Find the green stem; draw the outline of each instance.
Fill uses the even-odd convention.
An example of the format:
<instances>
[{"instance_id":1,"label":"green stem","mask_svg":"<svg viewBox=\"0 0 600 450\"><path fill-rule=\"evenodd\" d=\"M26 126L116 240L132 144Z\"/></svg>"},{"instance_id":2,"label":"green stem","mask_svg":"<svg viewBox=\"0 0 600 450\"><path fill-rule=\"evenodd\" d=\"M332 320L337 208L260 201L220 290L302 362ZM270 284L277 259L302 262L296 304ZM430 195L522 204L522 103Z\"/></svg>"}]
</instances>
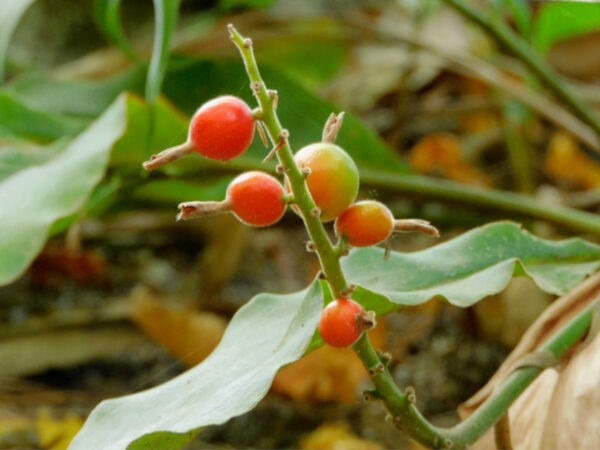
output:
<instances>
[{"instance_id":1,"label":"green stem","mask_svg":"<svg viewBox=\"0 0 600 450\"><path fill-rule=\"evenodd\" d=\"M260 106L260 120L264 124L273 145L278 146L276 153L279 162L289 182L295 203L299 210L310 238L314 244L324 274L332 289L334 295L336 296L345 288L347 284L339 263L339 257L318 216L317 209L304 180L305 176L294 161L294 156L288 141L284 136L284 130L276 113L276 94L269 92L260 74L254 55L251 40L242 36L231 24L228 28L232 40L240 52L251 83L251 88Z\"/></svg>"},{"instance_id":2,"label":"green stem","mask_svg":"<svg viewBox=\"0 0 600 450\"><path fill-rule=\"evenodd\" d=\"M538 367L525 367L515 370L494 393L470 418L449 430L436 427L425 419L415 406L413 395L402 392L383 363L365 332L353 347L367 369L376 388L376 397L382 400L390 413L394 424L414 439L429 447L463 448L475 441L505 414L510 405L543 370ZM304 176L294 161L293 154L275 110L275 98L267 89L261 77L253 54L251 41L244 38L230 24L229 31L232 39L242 55L254 94L260 105L260 119L264 124L271 140L277 149L277 157L289 181L293 195L320 260L321 267L335 296L346 287L346 281L340 265L339 254L329 238L319 218L313 214L315 204L304 181ZM565 352L581 339L590 326L592 306L579 314L539 349L552 352L559 359ZM394 174L395 180L403 179Z\"/></svg>"},{"instance_id":3,"label":"green stem","mask_svg":"<svg viewBox=\"0 0 600 450\"><path fill-rule=\"evenodd\" d=\"M567 104L580 119L585 122L600 136L600 118L591 107L570 88L567 84L537 52L531 48L528 42L518 36L499 19L487 15L468 5L462 0L442 0L469 19L476 23L493 36L500 44L517 57L566 104Z\"/></svg>"},{"instance_id":4,"label":"green stem","mask_svg":"<svg viewBox=\"0 0 600 450\"><path fill-rule=\"evenodd\" d=\"M414 405L408 401L408 396L398 389L387 369L371 377L377 392L392 416L394 424L420 443L433 448L464 448L478 439L502 417L516 398L532 383L543 370L543 368L532 366L525 366L515 370L507 378L481 406L467 419L454 427L445 429L436 427L426 420ZM551 352L558 360L571 348L584 337L590 327L593 308L600 304L600 299L596 299L591 305L576 316L545 343L539 347L538 351ZM380 362L378 355L367 338L364 336L353 346L367 368L376 367Z\"/></svg>"}]
</instances>

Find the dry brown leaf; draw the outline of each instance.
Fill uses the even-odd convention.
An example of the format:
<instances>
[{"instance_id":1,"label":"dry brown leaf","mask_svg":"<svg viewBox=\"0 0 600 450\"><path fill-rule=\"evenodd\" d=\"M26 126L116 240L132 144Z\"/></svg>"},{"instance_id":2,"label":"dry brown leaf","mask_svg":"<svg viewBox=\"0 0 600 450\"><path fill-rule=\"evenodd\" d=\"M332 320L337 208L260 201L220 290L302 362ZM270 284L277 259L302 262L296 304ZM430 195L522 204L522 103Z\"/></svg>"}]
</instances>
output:
<instances>
[{"instance_id":1,"label":"dry brown leaf","mask_svg":"<svg viewBox=\"0 0 600 450\"><path fill-rule=\"evenodd\" d=\"M578 187L588 188L592 188L600 186L600 164L582 152L574 138L569 134L563 131L557 131L552 136L549 143L544 163L545 169L549 176L574 185Z\"/></svg>"},{"instance_id":2,"label":"dry brown leaf","mask_svg":"<svg viewBox=\"0 0 600 450\"><path fill-rule=\"evenodd\" d=\"M161 344L190 366L197 364L209 355L221 339L227 324L226 320L216 314L194 310L189 306L168 303L165 299L157 298L146 292L140 291L134 298L132 310L132 320L153 339Z\"/></svg>"},{"instance_id":3,"label":"dry brown leaf","mask_svg":"<svg viewBox=\"0 0 600 450\"><path fill-rule=\"evenodd\" d=\"M366 378L367 374L360 360L350 348L335 348L325 345L281 370L276 376L272 385L274 392L288 396L294 400L314 402L335 401L351 403L356 402L357 388ZM378 349L383 345L386 334L385 322L378 318L378 326L368 334L374 344Z\"/></svg>"},{"instance_id":4,"label":"dry brown leaf","mask_svg":"<svg viewBox=\"0 0 600 450\"><path fill-rule=\"evenodd\" d=\"M435 174L439 174L447 178L464 183L487 186L491 185L491 181L487 175L475 167L472 167L463 159L460 139L454 135L449 133L433 133L421 139L410 151L410 163L413 169L422 173Z\"/></svg>"},{"instance_id":5,"label":"dry brown leaf","mask_svg":"<svg viewBox=\"0 0 600 450\"><path fill-rule=\"evenodd\" d=\"M600 373L600 334L596 334L590 344L580 346L579 352L558 371L552 368L544 371L515 402L509 410L512 443L515 449L530 450L563 449L567 448L591 450L597 448L600 441L600 377L592 375ZM488 383L477 393L459 408L459 413L463 419L471 415L507 377L522 358L537 348L573 317L600 296L600 273L597 273L566 295L553 303L527 331L515 349ZM491 430L473 446L478 449L496 449Z\"/></svg>"},{"instance_id":6,"label":"dry brown leaf","mask_svg":"<svg viewBox=\"0 0 600 450\"><path fill-rule=\"evenodd\" d=\"M300 449L313 450L382 450L385 448L382 445L376 442L363 439L358 436L351 431L347 423L340 422L338 423L327 423L321 426L304 438L300 444Z\"/></svg>"}]
</instances>

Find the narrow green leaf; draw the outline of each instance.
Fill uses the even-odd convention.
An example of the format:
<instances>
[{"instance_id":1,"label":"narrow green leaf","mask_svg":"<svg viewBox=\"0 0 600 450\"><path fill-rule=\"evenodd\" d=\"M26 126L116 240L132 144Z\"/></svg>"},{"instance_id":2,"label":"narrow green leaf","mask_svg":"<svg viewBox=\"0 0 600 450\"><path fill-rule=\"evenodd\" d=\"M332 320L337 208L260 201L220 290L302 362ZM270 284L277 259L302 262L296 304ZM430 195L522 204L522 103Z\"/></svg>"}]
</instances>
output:
<instances>
[{"instance_id":1,"label":"narrow green leaf","mask_svg":"<svg viewBox=\"0 0 600 450\"><path fill-rule=\"evenodd\" d=\"M600 29L600 4L596 2L549 2L541 5L533 26L533 43L537 50L543 54L547 52L553 44L563 40Z\"/></svg>"},{"instance_id":2,"label":"narrow green leaf","mask_svg":"<svg viewBox=\"0 0 600 450\"><path fill-rule=\"evenodd\" d=\"M237 312L228 327L219 345L207 359L192 369L161 385L143 392L102 402L91 414L69 448L90 450L106 448L108 442L111 449L123 449L144 435L143 448L178 448L170 445L181 445L183 440L181 434L209 425L222 423L253 408L266 394L276 373L282 366L294 361L302 356L315 331L323 303L319 284L315 281L307 290L287 295L259 294Z\"/></svg>"},{"instance_id":3,"label":"narrow green leaf","mask_svg":"<svg viewBox=\"0 0 600 450\"><path fill-rule=\"evenodd\" d=\"M65 143L61 141L56 142L48 146L40 146L33 143L23 141L0 146L0 181L1 181L18 172L31 166L43 164L55 156L64 149Z\"/></svg>"},{"instance_id":4,"label":"narrow green leaf","mask_svg":"<svg viewBox=\"0 0 600 450\"><path fill-rule=\"evenodd\" d=\"M385 297L398 305L416 305L437 296L445 297L450 303L464 307L472 305L487 296L501 292L515 273L527 275L533 279L541 289L553 294L562 295L574 287L585 277L600 268L600 246L578 239L555 242L538 238L523 230L517 224L509 222L498 222L475 229L449 241L420 252L410 253L393 252L388 260L383 258L384 250L373 248L357 249L341 262L349 281ZM390 303L374 301L375 310L389 311ZM359 292L356 294L371 298L368 292Z\"/></svg>"},{"instance_id":5,"label":"narrow green leaf","mask_svg":"<svg viewBox=\"0 0 600 450\"><path fill-rule=\"evenodd\" d=\"M120 48L125 53L133 59L137 59L137 56L129 44L128 40L121 25L120 16L120 6L121 0L94 0L94 16L99 28L104 34L108 40Z\"/></svg>"},{"instance_id":6,"label":"narrow green leaf","mask_svg":"<svg viewBox=\"0 0 600 450\"><path fill-rule=\"evenodd\" d=\"M27 106L16 99L6 92L0 92L0 122L4 128L19 136L43 140L51 140L60 138L66 135L74 135L82 130L84 126L84 122L64 117L58 114L53 114Z\"/></svg>"},{"instance_id":7,"label":"narrow green leaf","mask_svg":"<svg viewBox=\"0 0 600 450\"><path fill-rule=\"evenodd\" d=\"M152 57L148 71L146 90L146 98L149 102L153 102L160 93L162 84L167 68L170 50L170 45L177 19L180 0L153 0L155 13L155 30L154 43Z\"/></svg>"},{"instance_id":8,"label":"narrow green leaf","mask_svg":"<svg viewBox=\"0 0 600 450\"><path fill-rule=\"evenodd\" d=\"M67 147L65 151L45 164L26 169L15 174L0 183L0 260L0 285L6 284L17 278L26 268L43 247L50 227L56 220L73 213L81 207L94 187L103 176L108 161L110 149L125 130L125 98L120 98L96 121Z\"/></svg>"},{"instance_id":9,"label":"narrow green leaf","mask_svg":"<svg viewBox=\"0 0 600 450\"><path fill-rule=\"evenodd\" d=\"M132 194L133 199L150 200L163 203L173 208L179 203L186 201L208 201L220 199L224 199L226 190L233 176L224 176L226 177L211 178L207 180L202 179L202 182L196 182L174 179L165 179L147 182Z\"/></svg>"},{"instance_id":10,"label":"narrow green leaf","mask_svg":"<svg viewBox=\"0 0 600 450\"><path fill-rule=\"evenodd\" d=\"M104 79L92 80L57 79L47 74L37 73L28 73L16 78L10 82L6 88L11 95L31 108L72 116L80 116L94 118L100 115L123 91L127 91L143 95L145 78L147 68L143 65L139 65L133 69Z\"/></svg>"},{"instance_id":11,"label":"narrow green leaf","mask_svg":"<svg viewBox=\"0 0 600 450\"><path fill-rule=\"evenodd\" d=\"M0 6L0 81L4 80L4 68L8 46L12 35L19 21L27 9L36 0L3 0Z\"/></svg>"}]
</instances>

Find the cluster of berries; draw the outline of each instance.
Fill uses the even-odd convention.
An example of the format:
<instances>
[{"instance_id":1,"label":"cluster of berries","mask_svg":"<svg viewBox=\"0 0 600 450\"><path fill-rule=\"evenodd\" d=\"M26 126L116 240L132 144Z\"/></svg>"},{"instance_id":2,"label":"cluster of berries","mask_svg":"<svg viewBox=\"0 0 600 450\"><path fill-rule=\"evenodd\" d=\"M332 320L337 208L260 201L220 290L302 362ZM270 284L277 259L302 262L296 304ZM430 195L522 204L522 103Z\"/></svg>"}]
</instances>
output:
<instances>
[{"instance_id":1,"label":"cluster of berries","mask_svg":"<svg viewBox=\"0 0 600 450\"><path fill-rule=\"evenodd\" d=\"M324 141L306 146L295 154L294 160L304 174L307 187L317 208L320 220L324 222L334 221L335 232L348 246L365 247L382 243L395 231L420 231L436 236L438 231L426 222L415 219L395 220L390 210L380 202L369 200L354 203L359 190L359 175L357 166L352 159L343 149L331 142ZM214 160L226 161L241 155L252 143L256 126L256 121L253 112L243 100L232 96L220 96L202 105L192 117L186 142L161 152L143 164L146 169L151 170L173 161L190 152L195 152ZM225 212L231 212L241 221L252 226L263 227L275 224L283 217L288 203L293 203L289 180L285 179L285 186L270 174L259 171L250 171L237 176L228 186L225 200L217 202L188 202L180 204L178 219L187 219ZM319 331L326 343L338 347L345 347L353 344L364 330L364 322L361 318L365 313L361 305L348 298L340 298L328 304L321 317ZM292 208L298 212L297 207L292 204Z\"/></svg>"}]
</instances>

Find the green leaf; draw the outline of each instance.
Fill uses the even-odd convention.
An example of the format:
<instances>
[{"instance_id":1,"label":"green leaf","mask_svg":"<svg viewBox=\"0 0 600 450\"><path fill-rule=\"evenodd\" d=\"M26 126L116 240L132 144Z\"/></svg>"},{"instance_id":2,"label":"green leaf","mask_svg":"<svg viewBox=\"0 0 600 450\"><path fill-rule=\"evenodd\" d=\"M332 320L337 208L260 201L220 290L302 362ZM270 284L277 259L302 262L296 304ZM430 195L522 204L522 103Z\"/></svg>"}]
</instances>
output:
<instances>
[{"instance_id":1,"label":"green leaf","mask_svg":"<svg viewBox=\"0 0 600 450\"><path fill-rule=\"evenodd\" d=\"M125 53L134 59L137 59L135 53L129 44L120 22L120 6L121 0L94 0L94 16L99 27L109 41L116 45Z\"/></svg>"},{"instance_id":2,"label":"green leaf","mask_svg":"<svg viewBox=\"0 0 600 450\"><path fill-rule=\"evenodd\" d=\"M210 201L224 198L226 190L233 176L227 176L225 177L211 178L200 182L196 182L174 179L166 179L151 181L136 189L133 194L133 198L143 200L149 200L164 203L173 209L179 203L192 200L197 201Z\"/></svg>"},{"instance_id":3,"label":"green leaf","mask_svg":"<svg viewBox=\"0 0 600 450\"><path fill-rule=\"evenodd\" d=\"M187 113L191 115L202 103L218 95L233 94L245 99L249 105L257 105L248 86L248 81L242 63L237 61L196 60L180 60L174 63L165 80L163 90L164 94ZM290 143L295 151L306 145L321 140L322 128L330 113L339 110L335 106L320 99L306 89L277 70L261 65L261 72L269 88L277 90L279 97L278 114L284 127L290 130ZM407 167L376 134L355 116L347 112L337 142L352 156L360 169L378 168L390 171L395 170L400 173L410 171ZM264 168L262 161L268 152L257 137L251 147L244 155L225 167L233 167L237 164ZM194 171L203 161L199 158L186 158L185 162L175 165L179 168Z\"/></svg>"},{"instance_id":4,"label":"green leaf","mask_svg":"<svg viewBox=\"0 0 600 450\"><path fill-rule=\"evenodd\" d=\"M307 290L287 295L259 294L237 312L228 327L219 345L207 359L192 369L161 385L143 392L102 402L91 414L81 430L71 443L70 449L104 449L109 442L110 448L122 449L142 436L146 436L143 442L145 448L171 448L172 443L164 439L176 439L181 446L181 436L172 436L214 424L220 424L253 408L266 394L277 371L283 366L300 358L307 347L316 328L322 306L322 295L318 283L314 282Z\"/></svg>"},{"instance_id":5,"label":"green leaf","mask_svg":"<svg viewBox=\"0 0 600 450\"><path fill-rule=\"evenodd\" d=\"M50 227L56 220L74 213L81 207L94 187L103 176L108 160L110 149L125 130L125 98L120 98L96 121L86 130L69 144L65 151L45 164L26 169L15 174L0 183L0 270L0 286L9 283L20 275L41 250L44 244Z\"/></svg>"},{"instance_id":6,"label":"green leaf","mask_svg":"<svg viewBox=\"0 0 600 450\"><path fill-rule=\"evenodd\" d=\"M266 8L272 6L277 0L218 0L218 8L222 10L226 11L243 8L255 8L257 9L262 8Z\"/></svg>"},{"instance_id":7,"label":"green leaf","mask_svg":"<svg viewBox=\"0 0 600 450\"><path fill-rule=\"evenodd\" d=\"M148 159L153 153L185 141L187 136L188 120L184 115L163 99L159 98L156 102L150 105L142 99L134 96L129 96L127 104L127 120L128 124L126 132L115 146L112 153L111 165L128 167L139 173L142 169L141 163Z\"/></svg>"},{"instance_id":8,"label":"green leaf","mask_svg":"<svg viewBox=\"0 0 600 450\"><path fill-rule=\"evenodd\" d=\"M129 91L143 95L146 69L142 64L133 69L110 77L98 80L87 80L57 79L47 74L37 73L27 73L12 80L6 90L15 98L32 108L72 116L80 116L94 118L106 110L122 91Z\"/></svg>"},{"instance_id":9,"label":"green leaf","mask_svg":"<svg viewBox=\"0 0 600 450\"><path fill-rule=\"evenodd\" d=\"M6 92L0 92L0 122L3 128L19 136L45 140L53 140L68 135L74 135L81 131L84 126L83 122L67 118L56 114L52 114L27 106L16 99Z\"/></svg>"},{"instance_id":10,"label":"green leaf","mask_svg":"<svg viewBox=\"0 0 600 450\"><path fill-rule=\"evenodd\" d=\"M149 102L153 102L160 93L162 84L167 68L170 50L170 45L177 19L180 0L153 0L154 4L155 18L155 31L152 57L148 71L146 90L146 98Z\"/></svg>"},{"instance_id":11,"label":"green leaf","mask_svg":"<svg viewBox=\"0 0 600 450\"><path fill-rule=\"evenodd\" d=\"M545 54L550 48L556 42L597 30L600 26L600 4L596 3L580 2L550 2L542 5L539 10L533 27L533 44L540 53Z\"/></svg>"},{"instance_id":12,"label":"green leaf","mask_svg":"<svg viewBox=\"0 0 600 450\"><path fill-rule=\"evenodd\" d=\"M600 268L600 246L578 239L555 242L538 238L523 230L517 224L509 222L499 222L477 228L449 241L420 252L410 253L393 252L388 259L384 259L384 251L376 248L356 249L341 263L349 281L385 297L398 305L413 305L421 303L440 295L456 306L467 307L490 295L495 294L504 289L514 273L527 275L533 279L541 289L553 294L562 295L574 287L585 277ZM376 309L389 310L389 303L384 303L380 306L374 305ZM356 294L369 297L369 293L364 291Z\"/></svg>"},{"instance_id":13,"label":"green leaf","mask_svg":"<svg viewBox=\"0 0 600 450\"><path fill-rule=\"evenodd\" d=\"M4 80L4 68L8 46L12 35L19 21L27 9L36 0L3 0L0 6L0 81Z\"/></svg>"},{"instance_id":14,"label":"green leaf","mask_svg":"<svg viewBox=\"0 0 600 450\"><path fill-rule=\"evenodd\" d=\"M2 146L0 146L0 181L1 181L21 170L25 169L31 166L43 164L58 154L65 146L65 142L58 141L49 146L41 146L27 142L17 142Z\"/></svg>"}]
</instances>

